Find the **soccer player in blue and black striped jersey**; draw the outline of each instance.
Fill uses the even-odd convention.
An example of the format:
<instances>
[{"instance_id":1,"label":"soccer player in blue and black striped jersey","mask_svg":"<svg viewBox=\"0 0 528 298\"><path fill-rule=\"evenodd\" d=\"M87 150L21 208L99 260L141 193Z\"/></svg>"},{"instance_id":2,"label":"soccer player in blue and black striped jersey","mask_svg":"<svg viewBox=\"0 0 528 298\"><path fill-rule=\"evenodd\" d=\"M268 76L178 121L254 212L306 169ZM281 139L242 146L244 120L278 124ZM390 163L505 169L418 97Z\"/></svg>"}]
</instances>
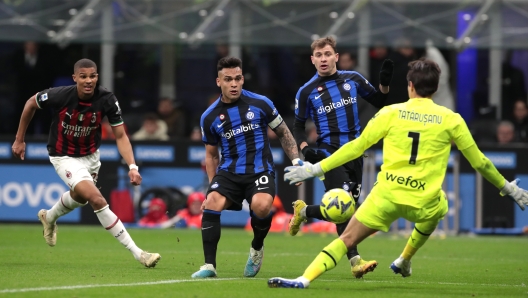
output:
<instances>
[{"instance_id":1,"label":"soccer player in blue and black striped jersey","mask_svg":"<svg viewBox=\"0 0 528 298\"><path fill-rule=\"evenodd\" d=\"M226 57L219 60L217 67L218 73L217 84L221 89L221 96L202 114L201 121L202 138L206 148L206 169L210 184L207 193L207 199L202 206L204 210L202 221L202 235L205 263L192 277L197 278L216 277L216 252L221 233L220 216L222 210L241 210L244 199L250 204L251 224L254 234L247 263L244 272L244 276L254 278L261 268L264 249L264 240L271 226L272 217L271 209L275 192L275 176L273 159L267 134L268 126L276 133L286 154L295 166L299 161L299 153L293 136L272 102L267 97L242 89L244 78L242 74L242 60L232 57Z\"/></svg>"},{"instance_id":2,"label":"soccer player in blue and black striped jersey","mask_svg":"<svg viewBox=\"0 0 528 298\"><path fill-rule=\"evenodd\" d=\"M345 71L337 70L336 64L340 56L336 51L336 40L330 36L315 40L311 45L312 53L311 60L318 72L306 84L299 89L295 101L295 119L293 133L306 161L315 163L330 155L346 143L359 137L361 129L358 114L357 101L360 97L379 109L383 107L388 95L390 82L392 78L393 64L392 60L385 60L380 73L380 91L376 90L361 74L355 71ZM361 191L362 171L363 163L362 158L358 158L325 174L324 184L326 191L336 188L342 188L350 193L357 203ZM320 210L320 205L307 205L303 200L298 200L293 203L294 209L294 214L289 224L289 231L290 235L296 235L302 222L309 218L314 218L326 220ZM359 255L356 247L352 247L347 254L352 267L352 274L358 279L378 266L376 261L364 261ZM305 123L310 117L316 125L318 137L317 142L318 149L309 148L305 132ZM341 235L349 221L341 224L336 224L338 234Z\"/></svg>"}]
</instances>

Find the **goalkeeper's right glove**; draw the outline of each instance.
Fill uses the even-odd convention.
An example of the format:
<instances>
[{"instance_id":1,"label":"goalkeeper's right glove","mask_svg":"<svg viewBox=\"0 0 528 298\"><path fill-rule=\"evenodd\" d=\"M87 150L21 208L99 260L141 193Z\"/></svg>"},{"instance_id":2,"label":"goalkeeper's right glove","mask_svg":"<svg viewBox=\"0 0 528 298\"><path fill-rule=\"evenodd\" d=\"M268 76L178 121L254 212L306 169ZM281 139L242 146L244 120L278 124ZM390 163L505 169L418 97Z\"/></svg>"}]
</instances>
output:
<instances>
[{"instance_id":1,"label":"goalkeeper's right glove","mask_svg":"<svg viewBox=\"0 0 528 298\"><path fill-rule=\"evenodd\" d=\"M301 166L289 166L285 168L284 181L289 181L290 185L298 183L314 177L319 177L322 181L324 178L324 173L321 167L320 163L312 164L306 161L298 164Z\"/></svg>"},{"instance_id":2,"label":"goalkeeper's right glove","mask_svg":"<svg viewBox=\"0 0 528 298\"><path fill-rule=\"evenodd\" d=\"M520 182L520 179L515 179L514 181L510 182L506 181L505 186L501 189L500 194L503 196L507 195L508 196L515 201L520 208L524 211L525 209L525 205L528 206L528 193L525 189L519 188L517 184Z\"/></svg>"}]
</instances>

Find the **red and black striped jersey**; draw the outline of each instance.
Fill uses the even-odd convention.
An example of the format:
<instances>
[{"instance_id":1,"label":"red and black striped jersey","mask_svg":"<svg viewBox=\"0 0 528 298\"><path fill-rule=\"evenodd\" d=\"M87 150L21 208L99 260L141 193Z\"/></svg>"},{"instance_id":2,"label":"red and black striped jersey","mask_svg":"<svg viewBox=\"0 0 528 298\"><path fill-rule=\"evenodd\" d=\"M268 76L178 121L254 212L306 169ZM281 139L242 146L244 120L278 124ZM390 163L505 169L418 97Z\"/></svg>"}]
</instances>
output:
<instances>
[{"instance_id":1,"label":"red and black striped jersey","mask_svg":"<svg viewBox=\"0 0 528 298\"><path fill-rule=\"evenodd\" d=\"M52 109L53 113L53 118L51 123L47 148L50 156L66 156L79 157L89 155L95 152L99 147L101 143L101 123L104 116L108 117L109 123L113 126L118 126L123 124L122 113L117 100L113 93L103 87L99 86L95 89L94 95L90 99L86 101L79 99L76 85L60 87L47 89L37 93L35 96L37 105L42 109L47 108Z\"/></svg>"}]
</instances>

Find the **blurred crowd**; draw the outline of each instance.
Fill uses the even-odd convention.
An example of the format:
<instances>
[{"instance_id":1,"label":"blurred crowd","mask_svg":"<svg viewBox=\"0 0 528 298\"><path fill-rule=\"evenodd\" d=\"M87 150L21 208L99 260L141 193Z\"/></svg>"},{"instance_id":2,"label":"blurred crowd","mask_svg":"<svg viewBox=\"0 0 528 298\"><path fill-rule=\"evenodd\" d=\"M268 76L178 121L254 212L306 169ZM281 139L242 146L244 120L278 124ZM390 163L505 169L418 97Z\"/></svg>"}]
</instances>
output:
<instances>
[{"instance_id":1,"label":"blurred crowd","mask_svg":"<svg viewBox=\"0 0 528 298\"><path fill-rule=\"evenodd\" d=\"M127 132L132 140L157 140L162 141L180 139L201 140L199 121L201 113L219 97L219 90L215 83L216 75L216 62L230 52L227 44L215 44L195 49L192 56L184 50L176 63L176 94L171 97L159 96L159 82L160 52L157 46L143 46L119 45L116 50L114 91L122 108ZM0 71L0 116L2 120L0 135L14 135L25 101L37 92L50 87L74 84L71 78L74 61L86 56L97 62L100 56L98 47L91 45L71 45L62 50L54 45L26 42L22 44L0 43L0 61L4 66ZM511 51L504 56L502 74L501 119L497 120L495 107L488 104L489 71L479 57L477 87L473 95L474 119L466 119L477 142L503 144L528 141L528 115L525 68L519 66L528 63L528 55L513 55ZM295 95L299 87L313 76L315 71L310 61L310 50L308 45L304 47L243 47L242 56L245 81L244 88L267 96L273 101L288 125L293 125ZM457 111L454 93L455 77L449 67L457 57L451 51L437 49L429 40L422 48L415 48L408 39L400 38L391 42L381 39L375 41L369 51L368 81L374 86L378 87L378 72L384 59L388 58L396 62L388 100L395 103L402 97L407 98L406 77L408 62L423 57L434 60L442 70L439 88L433 99L439 104ZM50 111L39 111L28 129L28 136L46 138L51 120ZM356 50L339 48L338 70L356 70L358 63ZM376 113L376 109L364 101L358 100L360 123L366 123ZM103 139L113 139L113 134L110 125L105 122L102 133ZM314 125L307 125L309 140L313 143L318 138ZM269 138L275 140L276 136L270 129ZM478 55L488 55L486 50Z\"/></svg>"}]
</instances>

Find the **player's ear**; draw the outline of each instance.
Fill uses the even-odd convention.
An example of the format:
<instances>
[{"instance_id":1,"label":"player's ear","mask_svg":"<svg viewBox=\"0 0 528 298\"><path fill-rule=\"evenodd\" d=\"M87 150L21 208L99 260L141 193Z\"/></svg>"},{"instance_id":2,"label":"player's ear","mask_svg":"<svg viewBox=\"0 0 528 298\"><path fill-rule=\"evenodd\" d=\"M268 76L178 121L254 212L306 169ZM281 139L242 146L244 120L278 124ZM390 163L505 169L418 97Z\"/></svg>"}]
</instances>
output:
<instances>
[{"instance_id":1,"label":"player's ear","mask_svg":"<svg viewBox=\"0 0 528 298\"><path fill-rule=\"evenodd\" d=\"M75 83L76 81L76 75L74 74L72 74L72 78Z\"/></svg>"},{"instance_id":2,"label":"player's ear","mask_svg":"<svg viewBox=\"0 0 528 298\"><path fill-rule=\"evenodd\" d=\"M312 54L311 56L311 60L312 64L316 65L315 64L313 55Z\"/></svg>"},{"instance_id":3,"label":"player's ear","mask_svg":"<svg viewBox=\"0 0 528 298\"><path fill-rule=\"evenodd\" d=\"M220 86L220 79L218 76L216 79L216 83L219 88Z\"/></svg>"},{"instance_id":4,"label":"player's ear","mask_svg":"<svg viewBox=\"0 0 528 298\"><path fill-rule=\"evenodd\" d=\"M336 58L336 62L338 62L339 58L339 53L337 53L335 54Z\"/></svg>"}]
</instances>

